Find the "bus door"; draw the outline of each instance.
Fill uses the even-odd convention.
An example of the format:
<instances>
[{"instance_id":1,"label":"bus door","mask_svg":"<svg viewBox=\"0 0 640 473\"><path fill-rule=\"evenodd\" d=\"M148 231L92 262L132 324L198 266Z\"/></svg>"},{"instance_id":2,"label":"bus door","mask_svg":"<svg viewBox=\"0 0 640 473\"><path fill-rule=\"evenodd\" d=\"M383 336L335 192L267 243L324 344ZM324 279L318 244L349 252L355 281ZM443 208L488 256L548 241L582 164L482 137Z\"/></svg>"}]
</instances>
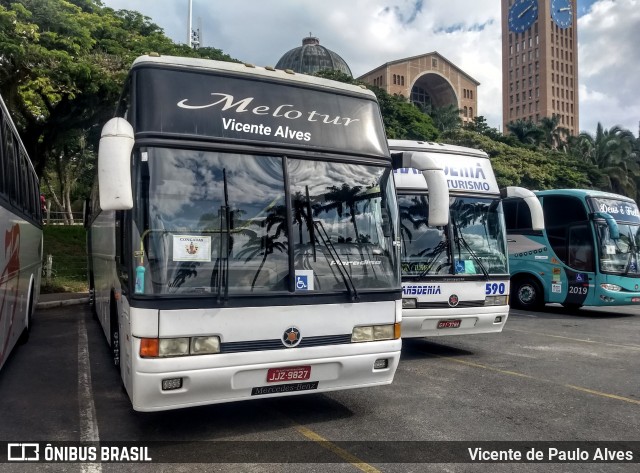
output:
<instances>
[{"instance_id":1,"label":"bus door","mask_svg":"<svg viewBox=\"0 0 640 473\"><path fill-rule=\"evenodd\" d=\"M590 305L594 303L593 299L595 292L595 248L591 228L588 223L574 224L567 227L567 258L566 263L568 267L565 269L567 280L567 289L566 294L563 290L564 299L562 303L568 305Z\"/></svg>"}]
</instances>

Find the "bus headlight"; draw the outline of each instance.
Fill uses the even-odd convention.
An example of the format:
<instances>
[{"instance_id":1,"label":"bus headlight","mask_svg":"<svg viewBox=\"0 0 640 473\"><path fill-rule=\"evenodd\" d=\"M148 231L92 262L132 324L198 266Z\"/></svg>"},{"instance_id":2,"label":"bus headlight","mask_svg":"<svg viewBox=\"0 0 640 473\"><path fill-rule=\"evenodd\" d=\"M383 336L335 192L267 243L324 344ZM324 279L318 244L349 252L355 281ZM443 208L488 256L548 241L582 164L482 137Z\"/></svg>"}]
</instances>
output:
<instances>
[{"instance_id":1,"label":"bus headlight","mask_svg":"<svg viewBox=\"0 0 640 473\"><path fill-rule=\"evenodd\" d=\"M507 305L508 303L508 296L506 295L495 295L493 296L486 296L485 301L485 306L492 306Z\"/></svg>"},{"instance_id":2,"label":"bus headlight","mask_svg":"<svg viewBox=\"0 0 640 473\"><path fill-rule=\"evenodd\" d=\"M169 338L165 339L159 339L159 357L183 356L189 354L189 338Z\"/></svg>"},{"instance_id":3,"label":"bus headlight","mask_svg":"<svg viewBox=\"0 0 640 473\"><path fill-rule=\"evenodd\" d=\"M210 336L208 337L195 337L191 338L190 353L194 355L201 354L212 354L220 352L220 341L219 337L215 336Z\"/></svg>"},{"instance_id":4,"label":"bus headlight","mask_svg":"<svg viewBox=\"0 0 640 473\"><path fill-rule=\"evenodd\" d=\"M145 358L172 357L181 356L211 354L220 353L220 340L219 336L206 336L202 337L197 337L159 338L140 338L140 357Z\"/></svg>"},{"instance_id":5,"label":"bus headlight","mask_svg":"<svg viewBox=\"0 0 640 473\"><path fill-rule=\"evenodd\" d=\"M622 290L622 287L614 284L603 283L599 286L603 289L610 291L618 292Z\"/></svg>"},{"instance_id":6,"label":"bus headlight","mask_svg":"<svg viewBox=\"0 0 640 473\"><path fill-rule=\"evenodd\" d=\"M400 338L400 324L396 322L396 324L354 327L352 334L352 343L368 342L372 341L389 340Z\"/></svg>"},{"instance_id":7,"label":"bus headlight","mask_svg":"<svg viewBox=\"0 0 640 473\"><path fill-rule=\"evenodd\" d=\"M414 298L403 298L402 301L402 308L405 309L415 309L417 306L417 300Z\"/></svg>"}]
</instances>

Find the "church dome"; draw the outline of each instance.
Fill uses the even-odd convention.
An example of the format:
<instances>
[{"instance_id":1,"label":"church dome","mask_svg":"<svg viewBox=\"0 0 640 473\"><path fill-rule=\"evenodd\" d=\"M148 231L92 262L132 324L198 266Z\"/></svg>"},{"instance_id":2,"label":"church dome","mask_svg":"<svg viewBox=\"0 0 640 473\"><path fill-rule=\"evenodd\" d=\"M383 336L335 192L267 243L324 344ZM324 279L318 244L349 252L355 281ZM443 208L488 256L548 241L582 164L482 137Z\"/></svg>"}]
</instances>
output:
<instances>
[{"instance_id":1,"label":"church dome","mask_svg":"<svg viewBox=\"0 0 640 473\"><path fill-rule=\"evenodd\" d=\"M324 69L336 70L346 74L352 78L351 70L345 61L336 53L320 45L318 38L310 36L302 39L302 46L292 49L284 54L277 63L275 67L278 69L290 69L298 73L313 74Z\"/></svg>"}]
</instances>

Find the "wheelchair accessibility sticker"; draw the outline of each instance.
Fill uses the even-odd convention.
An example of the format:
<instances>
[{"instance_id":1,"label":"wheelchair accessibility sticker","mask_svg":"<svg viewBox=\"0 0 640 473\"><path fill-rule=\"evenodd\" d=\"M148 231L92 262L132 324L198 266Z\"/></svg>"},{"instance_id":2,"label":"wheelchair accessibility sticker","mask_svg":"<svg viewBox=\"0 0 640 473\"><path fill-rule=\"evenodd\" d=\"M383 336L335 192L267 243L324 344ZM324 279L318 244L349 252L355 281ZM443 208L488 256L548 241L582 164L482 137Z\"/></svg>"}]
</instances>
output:
<instances>
[{"instance_id":1,"label":"wheelchair accessibility sticker","mask_svg":"<svg viewBox=\"0 0 640 473\"><path fill-rule=\"evenodd\" d=\"M314 289L313 284L313 270L295 270L295 287L296 291L308 291Z\"/></svg>"}]
</instances>

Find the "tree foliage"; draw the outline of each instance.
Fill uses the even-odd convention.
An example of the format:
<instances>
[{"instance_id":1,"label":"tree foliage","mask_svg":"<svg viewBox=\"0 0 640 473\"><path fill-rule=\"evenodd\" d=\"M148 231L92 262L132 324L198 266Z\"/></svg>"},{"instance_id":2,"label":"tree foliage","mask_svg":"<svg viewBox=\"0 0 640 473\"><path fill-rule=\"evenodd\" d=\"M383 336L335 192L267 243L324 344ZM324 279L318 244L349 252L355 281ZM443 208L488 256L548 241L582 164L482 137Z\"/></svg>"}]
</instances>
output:
<instances>
[{"instance_id":1,"label":"tree foliage","mask_svg":"<svg viewBox=\"0 0 640 473\"><path fill-rule=\"evenodd\" d=\"M221 60L233 59L214 48L192 49L185 45L176 44L163 34L163 30L138 12L105 8L99 0L0 0L0 92L4 98L20 131L25 146L39 176L46 177L49 183L56 182L60 192L73 166L72 150L81 148L90 152L96 149L101 125L112 116L130 65L137 56L151 52L174 55L204 57ZM71 188L59 194L59 210L67 212L70 207ZM70 180L69 184L74 188L76 180Z\"/></svg>"},{"instance_id":2,"label":"tree foliage","mask_svg":"<svg viewBox=\"0 0 640 473\"><path fill-rule=\"evenodd\" d=\"M489 155L500 187L517 185L531 189L574 188L594 188L594 182L598 182L601 178L601 174L596 167L559 152L529 149L511 146L494 140L479 133L468 130L460 130L442 136L441 141L449 143L483 150Z\"/></svg>"},{"instance_id":3,"label":"tree foliage","mask_svg":"<svg viewBox=\"0 0 640 473\"><path fill-rule=\"evenodd\" d=\"M435 127L431 118L401 95L390 95L384 89L361 82L342 72L333 70L321 70L314 75L333 80L363 86L373 91L379 102L386 133L387 139L404 139L433 141L438 137L439 133Z\"/></svg>"}]
</instances>

